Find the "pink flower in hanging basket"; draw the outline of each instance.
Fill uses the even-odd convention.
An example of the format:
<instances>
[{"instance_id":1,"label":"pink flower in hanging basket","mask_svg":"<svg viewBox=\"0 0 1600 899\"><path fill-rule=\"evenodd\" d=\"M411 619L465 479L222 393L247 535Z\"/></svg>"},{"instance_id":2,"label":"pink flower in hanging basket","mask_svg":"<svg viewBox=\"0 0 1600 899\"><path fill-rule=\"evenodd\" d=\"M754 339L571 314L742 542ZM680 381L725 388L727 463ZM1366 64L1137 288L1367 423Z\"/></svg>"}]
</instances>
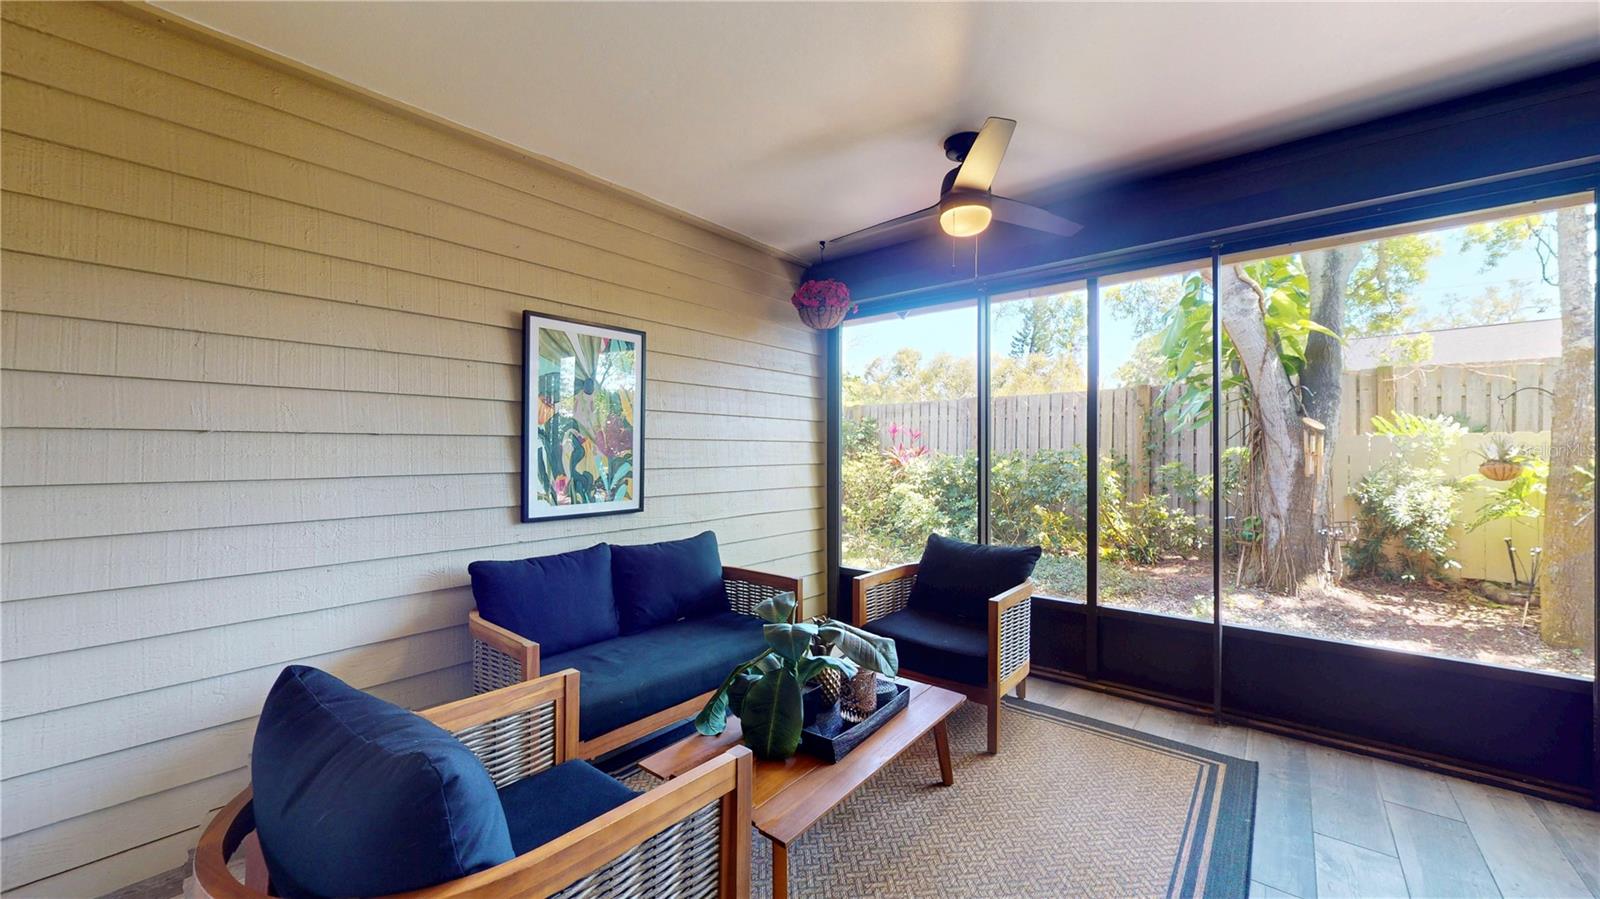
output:
<instances>
[{"instance_id":1,"label":"pink flower in hanging basket","mask_svg":"<svg viewBox=\"0 0 1600 899\"><path fill-rule=\"evenodd\" d=\"M812 328L825 330L837 327L849 313L855 310L856 306L851 300L848 288L840 281L828 279L806 281L795 292L791 298L791 303L797 310L802 321Z\"/></svg>"},{"instance_id":2,"label":"pink flower in hanging basket","mask_svg":"<svg viewBox=\"0 0 1600 899\"><path fill-rule=\"evenodd\" d=\"M844 308L847 312L855 310L847 286L842 282L831 279L806 281L796 290L790 300L796 309L825 309Z\"/></svg>"}]
</instances>

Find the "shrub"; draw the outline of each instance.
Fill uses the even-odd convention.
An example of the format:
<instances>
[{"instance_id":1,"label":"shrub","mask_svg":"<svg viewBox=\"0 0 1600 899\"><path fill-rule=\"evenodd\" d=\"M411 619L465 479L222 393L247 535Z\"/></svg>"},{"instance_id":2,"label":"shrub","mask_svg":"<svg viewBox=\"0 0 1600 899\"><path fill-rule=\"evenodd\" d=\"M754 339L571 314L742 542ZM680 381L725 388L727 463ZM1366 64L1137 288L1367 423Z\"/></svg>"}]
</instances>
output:
<instances>
[{"instance_id":1,"label":"shrub","mask_svg":"<svg viewBox=\"0 0 1600 899\"><path fill-rule=\"evenodd\" d=\"M1360 535L1347 552L1347 562L1353 575L1376 575L1407 580L1435 578L1457 565L1448 558L1456 543L1448 533L1454 521L1463 483L1446 475L1442 467L1447 453L1467 431L1459 422L1444 416L1422 417L1400 411L1393 419L1373 417L1373 431L1390 438L1394 448L1392 456L1369 471L1351 491L1358 504Z\"/></svg>"},{"instance_id":2,"label":"shrub","mask_svg":"<svg viewBox=\"0 0 1600 899\"><path fill-rule=\"evenodd\" d=\"M927 535L933 531L970 542L977 538L977 454L916 454L899 451L891 456L879 447L877 421L846 422L843 461L845 557L861 565L881 565L918 558ZM990 532L994 543L1041 545L1051 557L1086 553L1087 461L1081 448L1005 454L994 459L990 482ZM1166 493L1125 501L1126 461L1108 456L1101 461L1101 558L1147 564L1173 554L1192 554L1206 536L1193 514L1170 507ZM1185 485L1174 489L1197 491L1205 479L1164 466L1164 482Z\"/></svg>"}]
</instances>

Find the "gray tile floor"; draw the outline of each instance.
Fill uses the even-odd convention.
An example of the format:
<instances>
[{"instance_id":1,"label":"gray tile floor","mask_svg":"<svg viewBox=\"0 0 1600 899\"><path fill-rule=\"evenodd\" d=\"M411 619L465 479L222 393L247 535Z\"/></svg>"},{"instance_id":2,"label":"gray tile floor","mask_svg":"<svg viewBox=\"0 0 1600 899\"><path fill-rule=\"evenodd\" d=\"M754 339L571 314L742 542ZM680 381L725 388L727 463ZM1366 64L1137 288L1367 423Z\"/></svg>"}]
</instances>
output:
<instances>
[{"instance_id":1,"label":"gray tile floor","mask_svg":"<svg viewBox=\"0 0 1600 899\"><path fill-rule=\"evenodd\" d=\"M1250 897L1540 897L1600 897L1600 814L1511 792L1238 726L1215 727L1209 719L1033 678L1028 683L1028 698L1090 717L1255 761L1260 765Z\"/></svg>"}]
</instances>

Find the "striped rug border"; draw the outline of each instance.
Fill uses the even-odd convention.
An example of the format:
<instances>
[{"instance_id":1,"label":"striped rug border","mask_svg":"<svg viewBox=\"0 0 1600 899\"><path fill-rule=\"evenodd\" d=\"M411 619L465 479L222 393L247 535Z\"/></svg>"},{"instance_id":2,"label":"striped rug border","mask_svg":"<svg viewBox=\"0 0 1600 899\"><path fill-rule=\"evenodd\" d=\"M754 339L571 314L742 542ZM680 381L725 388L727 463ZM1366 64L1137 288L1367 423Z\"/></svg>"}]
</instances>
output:
<instances>
[{"instance_id":1,"label":"striped rug border","mask_svg":"<svg viewBox=\"0 0 1600 899\"><path fill-rule=\"evenodd\" d=\"M1196 777L1180 849L1173 862L1173 871L1168 888L1168 896L1201 899L1245 896L1248 892L1252 855L1255 805L1259 766L1253 762L1035 702L1006 697L1002 701L1007 708L1039 718L1074 727L1193 762L1196 766Z\"/></svg>"}]
</instances>

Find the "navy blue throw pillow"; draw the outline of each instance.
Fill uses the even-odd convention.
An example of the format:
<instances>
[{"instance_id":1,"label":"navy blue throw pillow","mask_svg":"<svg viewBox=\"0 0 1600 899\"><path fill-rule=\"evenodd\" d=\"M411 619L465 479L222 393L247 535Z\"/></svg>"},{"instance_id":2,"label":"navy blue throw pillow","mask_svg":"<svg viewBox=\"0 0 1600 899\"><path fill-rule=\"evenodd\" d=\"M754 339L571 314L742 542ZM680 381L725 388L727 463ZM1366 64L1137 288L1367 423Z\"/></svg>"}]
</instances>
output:
<instances>
[{"instance_id":1,"label":"navy blue throw pillow","mask_svg":"<svg viewBox=\"0 0 1600 899\"><path fill-rule=\"evenodd\" d=\"M353 688L325 672L305 666L290 666L283 671L266 699L255 736L251 764L254 816L275 895L295 898L381 895L433 886L493 867L514 857L508 826L493 782L476 756L446 731L418 715Z\"/></svg>"},{"instance_id":2,"label":"navy blue throw pillow","mask_svg":"<svg viewBox=\"0 0 1600 899\"><path fill-rule=\"evenodd\" d=\"M477 609L484 619L539 643L542 656L554 655L615 637L619 634L617 607L613 596L612 549L604 543L585 549L555 555L512 561L477 561L468 565Z\"/></svg>"},{"instance_id":3,"label":"navy blue throw pillow","mask_svg":"<svg viewBox=\"0 0 1600 899\"><path fill-rule=\"evenodd\" d=\"M1020 584L1030 577L1041 554L1040 546L1021 547L971 544L932 534L925 547L909 601L911 607L929 612L966 618L979 618L987 615L987 600Z\"/></svg>"},{"instance_id":4,"label":"navy blue throw pillow","mask_svg":"<svg viewBox=\"0 0 1600 899\"><path fill-rule=\"evenodd\" d=\"M625 634L636 633L684 618L699 618L727 610L728 605L716 535L708 530L692 538L634 546L612 545L612 572L621 632Z\"/></svg>"}]
</instances>

